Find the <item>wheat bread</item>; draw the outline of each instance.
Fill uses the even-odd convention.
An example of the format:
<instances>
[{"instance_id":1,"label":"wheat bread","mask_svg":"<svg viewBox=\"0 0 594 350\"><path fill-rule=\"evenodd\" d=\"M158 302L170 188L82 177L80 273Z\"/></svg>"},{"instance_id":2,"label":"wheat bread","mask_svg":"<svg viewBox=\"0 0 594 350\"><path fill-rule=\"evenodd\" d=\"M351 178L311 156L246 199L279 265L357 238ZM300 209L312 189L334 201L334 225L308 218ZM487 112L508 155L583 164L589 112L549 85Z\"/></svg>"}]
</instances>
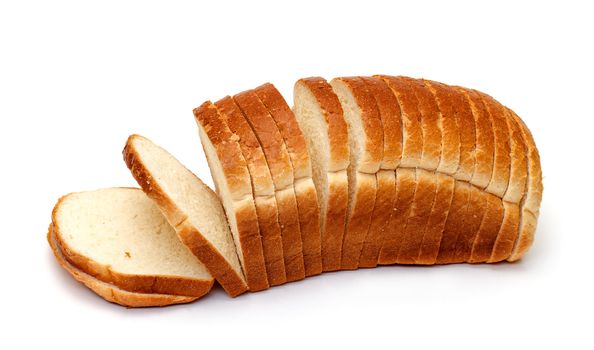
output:
<instances>
[{"instance_id":1,"label":"wheat bread","mask_svg":"<svg viewBox=\"0 0 594 350\"><path fill-rule=\"evenodd\" d=\"M261 146L255 134L239 108L231 97L228 96L214 103L222 118L222 122L236 138L250 175L254 197L254 201L260 233L262 240L262 245L268 280L271 286L282 284L287 281L283 251L281 228L279 222L279 210L274 185L268 164Z\"/></svg>"},{"instance_id":2,"label":"wheat bread","mask_svg":"<svg viewBox=\"0 0 594 350\"><path fill-rule=\"evenodd\" d=\"M294 89L294 105L293 110L307 144L312 166L312 174L320 208L320 225L322 248L322 263L323 271L332 271L340 269L342 246L348 200L348 186L347 169L349 161L348 129L340 102L327 81L320 77L303 78L296 82Z\"/></svg>"},{"instance_id":3,"label":"wheat bread","mask_svg":"<svg viewBox=\"0 0 594 350\"><path fill-rule=\"evenodd\" d=\"M199 298L195 297L150 293L139 293L126 291L112 284L104 282L84 272L67 261L61 249L50 224L47 236L47 240L58 263L77 281L81 283L98 295L107 301L128 307L155 307L166 306L176 304L189 303Z\"/></svg>"},{"instance_id":4,"label":"wheat bread","mask_svg":"<svg viewBox=\"0 0 594 350\"><path fill-rule=\"evenodd\" d=\"M282 247L287 281L295 281L305 278L305 269L303 255L303 247L299 223L299 217L295 192L293 171L289 153L276 124L263 104L253 90L248 90L235 95L233 99L242 111L243 115L253 130L262 148L270 170L275 188L275 195L278 207L278 217L282 235Z\"/></svg>"},{"instance_id":5,"label":"wheat bread","mask_svg":"<svg viewBox=\"0 0 594 350\"><path fill-rule=\"evenodd\" d=\"M123 152L125 161L133 176L146 194L155 202L169 222L175 229L180 239L204 265L230 296L236 296L248 290L224 209L218 196L206 185L169 153L146 138L139 135L130 135Z\"/></svg>"},{"instance_id":6,"label":"wheat bread","mask_svg":"<svg viewBox=\"0 0 594 350\"><path fill-rule=\"evenodd\" d=\"M166 294L199 297L209 292L214 280L206 268L179 239L158 208L141 190L132 188L108 188L92 191L72 193L62 197L55 206L52 215L52 228L53 234L69 264L101 281L130 292Z\"/></svg>"},{"instance_id":7,"label":"wheat bread","mask_svg":"<svg viewBox=\"0 0 594 350\"><path fill-rule=\"evenodd\" d=\"M311 162L305 139L300 129L296 118L279 91L272 84L268 83L254 89L255 93L265 106L276 124L288 150L293 170L295 195L297 204L302 242L305 272L306 277L322 273L320 215L316 191L312 176Z\"/></svg>"}]
</instances>

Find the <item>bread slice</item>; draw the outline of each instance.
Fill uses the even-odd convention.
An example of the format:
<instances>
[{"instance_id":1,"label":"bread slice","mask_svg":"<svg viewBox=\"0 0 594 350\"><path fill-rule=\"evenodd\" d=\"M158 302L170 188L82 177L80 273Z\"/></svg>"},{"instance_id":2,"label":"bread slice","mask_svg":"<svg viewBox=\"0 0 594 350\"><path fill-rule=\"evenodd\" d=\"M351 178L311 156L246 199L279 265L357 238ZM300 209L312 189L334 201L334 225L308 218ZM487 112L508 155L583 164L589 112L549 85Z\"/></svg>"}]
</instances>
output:
<instances>
[{"instance_id":1,"label":"bread slice","mask_svg":"<svg viewBox=\"0 0 594 350\"><path fill-rule=\"evenodd\" d=\"M169 153L146 138L138 135L133 135L129 137L123 152L125 161L132 174L143 190L155 202L169 222L175 229L180 239L204 265L230 296L236 296L246 291L247 287L240 264L231 232L220 200L214 192L204 184L191 172Z\"/></svg>"},{"instance_id":2,"label":"bread slice","mask_svg":"<svg viewBox=\"0 0 594 350\"><path fill-rule=\"evenodd\" d=\"M283 284L287 281L285 266L281 228L279 222L279 210L272 178L264 153L256 136L240 110L231 97L226 97L214 103L222 117L219 127L229 129L234 137L236 137L243 157L245 159L251 180L253 190L255 206L259 228L262 239L262 245L268 280L271 286Z\"/></svg>"},{"instance_id":3,"label":"bread slice","mask_svg":"<svg viewBox=\"0 0 594 350\"><path fill-rule=\"evenodd\" d=\"M455 186L451 205L444 229L438 255L436 259L436 264L445 264L452 263L455 257L458 238L464 229L465 225L466 214L470 197L472 186L466 182L462 181L455 181Z\"/></svg>"},{"instance_id":4,"label":"bread slice","mask_svg":"<svg viewBox=\"0 0 594 350\"><path fill-rule=\"evenodd\" d=\"M534 239L539 214L543 188L542 181L542 171L540 163L540 157L533 137L527 126L512 110L509 110L510 115L520 127L527 149L527 163L528 177L527 177L525 194L520 204L520 212L519 235L515 243L511 255L506 259L509 261L515 261L521 258L531 245Z\"/></svg>"},{"instance_id":5,"label":"bread slice","mask_svg":"<svg viewBox=\"0 0 594 350\"><path fill-rule=\"evenodd\" d=\"M312 177L312 169L310 157L305 139L300 129L296 118L279 91L272 84L268 83L253 89L257 96L266 107L277 126L287 148L293 169L295 194L299 216L299 224L303 246L303 253L306 277L322 273L321 242L319 208L315 186Z\"/></svg>"},{"instance_id":6,"label":"bread slice","mask_svg":"<svg viewBox=\"0 0 594 350\"><path fill-rule=\"evenodd\" d=\"M349 193L349 200L347 208L347 223L343 242L341 264L341 269L354 269L358 267L360 253L367 233L369 229L377 191L377 180L375 174L379 169L383 156L383 128L380 115L374 97L370 93L364 81L358 77L334 78L330 83L342 106L349 130L350 164L348 169Z\"/></svg>"},{"instance_id":7,"label":"bread slice","mask_svg":"<svg viewBox=\"0 0 594 350\"><path fill-rule=\"evenodd\" d=\"M166 294L199 297L205 295L210 289L214 280L205 267L178 238L174 230L167 222L155 204L140 189L126 188L110 188L69 194L59 200L52 213L52 227L53 233L65 257L70 264L99 280L130 292Z\"/></svg>"},{"instance_id":8,"label":"bread slice","mask_svg":"<svg viewBox=\"0 0 594 350\"><path fill-rule=\"evenodd\" d=\"M455 187L455 179L451 176L440 173L436 173L436 179L437 189L432 209L427 222L427 226L425 230L416 263L426 265L435 264L440 248L447 220L452 204Z\"/></svg>"},{"instance_id":9,"label":"bread slice","mask_svg":"<svg viewBox=\"0 0 594 350\"><path fill-rule=\"evenodd\" d=\"M399 250L397 258L397 263L402 264L416 264L419 256L424 236L436 196L437 190L437 185L435 173L422 169L416 169L415 176L416 187L413 200L411 204L410 213L404 228L403 237Z\"/></svg>"},{"instance_id":10,"label":"bread slice","mask_svg":"<svg viewBox=\"0 0 594 350\"><path fill-rule=\"evenodd\" d=\"M348 199L348 186L347 169L349 161L348 129L339 100L329 84L322 77L311 77L297 81L294 90L294 113L307 144L312 164L312 174L320 208L320 226L322 246L322 263L323 271L332 271L340 269L342 244L345 225Z\"/></svg>"},{"instance_id":11,"label":"bread slice","mask_svg":"<svg viewBox=\"0 0 594 350\"><path fill-rule=\"evenodd\" d=\"M470 107L475 120L475 140L476 144L475 151L476 159L475 170L470 180L471 183L484 190L488 186L492 176L494 163L494 139L493 126L487 110L480 96L473 90L461 87L455 87L464 95Z\"/></svg>"},{"instance_id":12,"label":"bread slice","mask_svg":"<svg viewBox=\"0 0 594 350\"><path fill-rule=\"evenodd\" d=\"M380 114L383 128L383 139L384 143L383 156L379 171L376 173L377 185L378 190L372 215L372 221L365 238L359 259L359 267L376 267L379 253L382 246L385 233L389 228L390 217L393 212L393 207L396 194L396 177L395 170L399 165L402 158L402 145L403 133L400 107L396 98L389 87L383 80L376 77L362 77L374 99Z\"/></svg>"},{"instance_id":13,"label":"bread slice","mask_svg":"<svg viewBox=\"0 0 594 350\"><path fill-rule=\"evenodd\" d=\"M396 171L396 192L397 192L393 206L393 212L390 218L389 226L390 230L386 232L382 247L379 254L378 260L378 264L384 265L397 263L400 249L405 238L405 233L406 223L409 217L417 186L416 177L416 169L400 167Z\"/></svg>"},{"instance_id":14,"label":"bread slice","mask_svg":"<svg viewBox=\"0 0 594 350\"><path fill-rule=\"evenodd\" d=\"M198 127L201 141L218 194L221 199L232 233L236 249L250 291L257 291L269 288L263 251L250 175L245 159L242 155L237 136L230 131L224 119L217 110L216 106L212 102L207 101L193 111Z\"/></svg>"},{"instance_id":15,"label":"bread slice","mask_svg":"<svg viewBox=\"0 0 594 350\"><path fill-rule=\"evenodd\" d=\"M149 307L166 306L176 304L188 303L198 299L199 297L150 293L139 293L126 291L112 284L104 282L84 272L68 262L63 253L56 238L51 224L48 232L47 239L55 257L58 262L74 279L83 284L101 297L110 302L129 307Z\"/></svg>"},{"instance_id":16,"label":"bread slice","mask_svg":"<svg viewBox=\"0 0 594 350\"><path fill-rule=\"evenodd\" d=\"M294 186L294 176L290 157L282 137L273 119L253 90L249 90L238 94L233 97L255 134L264 152L271 173L275 188L275 194L278 206L278 214L282 235L282 243L287 281L299 280L305 278L305 269L303 255L303 246L299 224L299 217Z\"/></svg>"},{"instance_id":17,"label":"bread slice","mask_svg":"<svg viewBox=\"0 0 594 350\"><path fill-rule=\"evenodd\" d=\"M503 222L505 213L510 213L509 208L504 209L504 202L499 198L491 194L488 194L483 197L483 202L481 205L484 209L484 215L481 224L475 237L471 252L470 257L467 261L470 263L481 263L490 260L494 245L497 238Z\"/></svg>"}]
</instances>

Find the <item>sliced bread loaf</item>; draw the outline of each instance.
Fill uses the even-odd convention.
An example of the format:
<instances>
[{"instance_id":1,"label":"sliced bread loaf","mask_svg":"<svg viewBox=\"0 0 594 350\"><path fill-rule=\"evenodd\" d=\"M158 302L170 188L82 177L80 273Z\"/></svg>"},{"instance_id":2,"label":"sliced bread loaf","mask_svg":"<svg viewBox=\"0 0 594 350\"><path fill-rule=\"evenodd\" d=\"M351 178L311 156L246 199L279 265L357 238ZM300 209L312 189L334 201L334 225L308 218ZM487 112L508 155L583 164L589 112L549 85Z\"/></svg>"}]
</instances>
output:
<instances>
[{"instance_id":1,"label":"sliced bread loaf","mask_svg":"<svg viewBox=\"0 0 594 350\"><path fill-rule=\"evenodd\" d=\"M138 135L131 135L128 140L123 152L125 161L132 174L147 195L155 202L169 222L175 229L180 239L198 258L221 285L229 295L236 296L246 291L247 287L240 264L231 232L220 200L215 193L169 153L146 138Z\"/></svg>"},{"instance_id":2,"label":"sliced bread loaf","mask_svg":"<svg viewBox=\"0 0 594 350\"><path fill-rule=\"evenodd\" d=\"M349 163L348 129L340 102L327 81L320 77L304 78L296 82L294 90L294 112L308 147L312 165L312 174L320 208L320 226L322 246L322 265L324 271L332 271L340 269L342 243L344 232L348 199L348 182L346 169Z\"/></svg>"},{"instance_id":3,"label":"sliced bread loaf","mask_svg":"<svg viewBox=\"0 0 594 350\"><path fill-rule=\"evenodd\" d=\"M312 177L312 169L310 157L305 139L300 129L297 121L293 113L280 93L272 84L268 83L257 87L254 91L265 106L274 120L284 141L289 153L294 175L294 186L299 216L299 224L301 232L305 270L306 277L322 273L320 221L319 208L315 186Z\"/></svg>"},{"instance_id":4,"label":"sliced bread loaf","mask_svg":"<svg viewBox=\"0 0 594 350\"><path fill-rule=\"evenodd\" d=\"M164 306L176 304L188 303L200 298L195 296L194 297L153 293L141 293L126 291L112 284L104 282L79 269L70 263L64 255L51 225L47 235L48 242L58 263L76 280L81 283L101 297L110 302L129 307L151 307Z\"/></svg>"},{"instance_id":5,"label":"sliced bread loaf","mask_svg":"<svg viewBox=\"0 0 594 350\"><path fill-rule=\"evenodd\" d=\"M174 230L168 223L155 204L140 189L126 188L110 188L93 191L74 193L62 197L55 206L52 215L52 230L63 254L70 264L99 280L113 285L128 292L166 294L199 297L207 293L213 284L213 279L205 267L178 238Z\"/></svg>"}]
</instances>

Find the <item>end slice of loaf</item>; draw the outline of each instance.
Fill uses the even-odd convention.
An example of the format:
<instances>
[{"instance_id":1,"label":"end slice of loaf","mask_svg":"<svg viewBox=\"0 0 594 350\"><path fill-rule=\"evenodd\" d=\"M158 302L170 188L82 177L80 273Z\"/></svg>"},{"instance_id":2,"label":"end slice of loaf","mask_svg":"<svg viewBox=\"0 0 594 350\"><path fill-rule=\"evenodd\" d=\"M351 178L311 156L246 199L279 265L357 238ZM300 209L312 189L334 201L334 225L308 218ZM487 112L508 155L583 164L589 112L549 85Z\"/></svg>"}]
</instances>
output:
<instances>
[{"instance_id":1,"label":"end slice of loaf","mask_svg":"<svg viewBox=\"0 0 594 350\"><path fill-rule=\"evenodd\" d=\"M240 264L228 222L220 200L215 193L169 153L146 138L138 135L131 135L128 140L123 152L125 161L132 174L147 195L154 200L169 222L175 229L180 239L205 266L230 296L236 296L246 291L247 287Z\"/></svg>"},{"instance_id":2,"label":"end slice of loaf","mask_svg":"<svg viewBox=\"0 0 594 350\"><path fill-rule=\"evenodd\" d=\"M97 279L127 291L139 293L155 293L199 297L209 292L214 280L206 268L179 239L173 229L154 203L140 189L126 188L109 188L93 191L72 193L61 198L56 205L52 214L52 225L55 238L69 263Z\"/></svg>"},{"instance_id":3,"label":"end slice of loaf","mask_svg":"<svg viewBox=\"0 0 594 350\"><path fill-rule=\"evenodd\" d=\"M58 263L76 280L107 301L127 307L158 307L176 304L189 303L199 298L197 297L148 293L137 293L124 290L112 284L104 282L84 272L68 262L61 249L51 224L47 236L48 242Z\"/></svg>"},{"instance_id":4,"label":"end slice of loaf","mask_svg":"<svg viewBox=\"0 0 594 350\"><path fill-rule=\"evenodd\" d=\"M349 161L348 129L340 102L327 81L320 77L303 78L296 82L294 90L294 113L307 144L312 164L312 174L320 208L320 223L322 254L322 266L324 271L332 271L340 269L340 265L348 199L348 188L347 169Z\"/></svg>"}]
</instances>

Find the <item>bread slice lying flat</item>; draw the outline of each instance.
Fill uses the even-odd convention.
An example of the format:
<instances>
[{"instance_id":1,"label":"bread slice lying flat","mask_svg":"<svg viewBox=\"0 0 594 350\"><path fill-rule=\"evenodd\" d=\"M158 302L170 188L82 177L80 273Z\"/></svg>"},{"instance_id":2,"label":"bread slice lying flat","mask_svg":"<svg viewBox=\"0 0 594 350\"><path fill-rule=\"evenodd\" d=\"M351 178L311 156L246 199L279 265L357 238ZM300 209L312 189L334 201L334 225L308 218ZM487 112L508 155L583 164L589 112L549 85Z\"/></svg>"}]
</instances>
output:
<instances>
[{"instance_id":1,"label":"bread slice lying flat","mask_svg":"<svg viewBox=\"0 0 594 350\"><path fill-rule=\"evenodd\" d=\"M236 296L246 291L247 287L224 210L217 195L169 153L146 138L138 135L131 135L128 140L123 152L125 161L132 174L147 195L155 202L169 222L175 229L180 239L203 264L230 296Z\"/></svg>"},{"instance_id":2,"label":"bread slice lying flat","mask_svg":"<svg viewBox=\"0 0 594 350\"><path fill-rule=\"evenodd\" d=\"M110 188L93 191L74 193L62 197L55 206L52 216L52 229L66 259L80 270L104 282L109 283L123 290L140 293L156 293L200 297L209 292L213 282L213 278L201 262L184 246L157 207L141 190L130 188Z\"/></svg>"},{"instance_id":3,"label":"bread slice lying flat","mask_svg":"<svg viewBox=\"0 0 594 350\"><path fill-rule=\"evenodd\" d=\"M51 224L47 235L47 239L57 261L74 279L83 284L101 297L110 302L129 307L149 307L166 306L175 304L190 303L200 297L194 297L153 293L139 293L126 291L112 284L104 282L79 269L70 263L65 257L53 231Z\"/></svg>"}]
</instances>

